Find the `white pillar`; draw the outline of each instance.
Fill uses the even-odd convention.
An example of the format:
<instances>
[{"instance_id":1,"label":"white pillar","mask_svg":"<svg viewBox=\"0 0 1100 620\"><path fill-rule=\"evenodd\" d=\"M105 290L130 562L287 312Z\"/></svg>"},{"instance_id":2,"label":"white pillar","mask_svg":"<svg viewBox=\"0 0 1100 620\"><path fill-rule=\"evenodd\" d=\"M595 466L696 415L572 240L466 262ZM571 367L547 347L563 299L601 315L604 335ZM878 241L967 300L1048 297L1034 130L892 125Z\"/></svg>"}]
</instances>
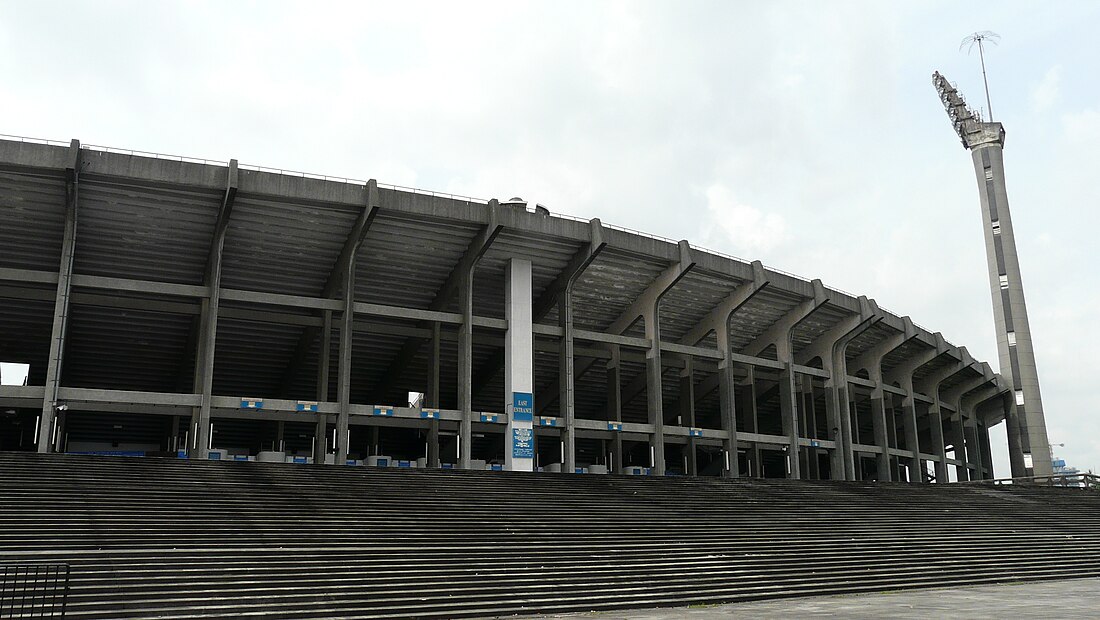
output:
<instances>
[{"instance_id":1,"label":"white pillar","mask_svg":"<svg viewBox=\"0 0 1100 620\"><path fill-rule=\"evenodd\" d=\"M534 411L533 388L532 273L531 261L522 259L510 259L506 272L506 316L508 327L505 337L505 392L508 423L506 442L506 469L510 471L534 471L534 452L533 417Z\"/></svg>"}]
</instances>

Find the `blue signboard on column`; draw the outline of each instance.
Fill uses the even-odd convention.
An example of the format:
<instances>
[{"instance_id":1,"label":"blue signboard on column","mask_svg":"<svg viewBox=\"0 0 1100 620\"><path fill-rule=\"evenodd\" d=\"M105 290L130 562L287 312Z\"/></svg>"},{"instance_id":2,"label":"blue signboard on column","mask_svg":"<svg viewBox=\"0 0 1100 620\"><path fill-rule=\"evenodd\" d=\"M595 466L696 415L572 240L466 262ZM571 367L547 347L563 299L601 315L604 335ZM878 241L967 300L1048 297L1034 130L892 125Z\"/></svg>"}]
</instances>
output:
<instances>
[{"instance_id":1,"label":"blue signboard on column","mask_svg":"<svg viewBox=\"0 0 1100 620\"><path fill-rule=\"evenodd\" d=\"M512 439L512 458L534 458L534 439L533 430L528 428L513 428Z\"/></svg>"},{"instance_id":2,"label":"blue signboard on column","mask_svg":"<svg viewBox=\"0 0 1100 620\"><path fill-rule=\"evenodd\" d=\"M513 392L513 415L512 419L515 421L533 421L533 396L531 393Z\"/></svg>"}]
</instances>

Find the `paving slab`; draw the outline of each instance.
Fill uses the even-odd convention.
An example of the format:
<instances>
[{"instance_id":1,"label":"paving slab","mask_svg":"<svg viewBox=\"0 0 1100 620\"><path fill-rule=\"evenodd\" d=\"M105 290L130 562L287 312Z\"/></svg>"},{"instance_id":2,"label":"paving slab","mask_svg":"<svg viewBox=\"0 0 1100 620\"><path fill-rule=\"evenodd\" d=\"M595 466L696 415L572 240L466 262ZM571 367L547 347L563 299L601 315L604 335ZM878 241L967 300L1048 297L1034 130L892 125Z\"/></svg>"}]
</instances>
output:
<instances>
[{"instance_id":1,"label":"paving slab","mask_svg":"<svg viewBox=\"0 0 1100 620\"><path fill-rule=\"evenodd\" d=\"M998 618L1100 618L1100 578L1077 579L965 587L910 590L870 594L809 597L729 604L621 611L539 615L521 617L532 619L653 620L706 619L774 619L835 617L857 619Z\"/></svg>"}]
</instances>

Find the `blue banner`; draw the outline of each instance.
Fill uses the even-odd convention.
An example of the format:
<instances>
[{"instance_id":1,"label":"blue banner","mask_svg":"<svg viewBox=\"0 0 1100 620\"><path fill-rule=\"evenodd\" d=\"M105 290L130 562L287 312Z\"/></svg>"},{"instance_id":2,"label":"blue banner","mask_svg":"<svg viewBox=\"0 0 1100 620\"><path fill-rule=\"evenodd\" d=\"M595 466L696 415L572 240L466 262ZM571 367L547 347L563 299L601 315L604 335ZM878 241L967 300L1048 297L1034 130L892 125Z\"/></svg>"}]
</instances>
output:
<instances>
[{"instance_id":1,"label":"blue banner","mask_svg":"<svg viewBox=\"0 0 1100 620\"><path fill-rule=\"evenodd\" d=\"M528 428L513 428L512 445L512 454L513 458L534 458L534 437L533 430Z\"/></svg>"},{"instance_id":2,"label":"blue banner","mask_svg":"<svg viewBox=\"0 0 1100 620\"><path fill-rule=\"evenodd\" d=\"M513 415L512 419L515 421L533 421L534 408L533 407L533 396L531 393L513 392Z\"/></svg>"}]
</instances>

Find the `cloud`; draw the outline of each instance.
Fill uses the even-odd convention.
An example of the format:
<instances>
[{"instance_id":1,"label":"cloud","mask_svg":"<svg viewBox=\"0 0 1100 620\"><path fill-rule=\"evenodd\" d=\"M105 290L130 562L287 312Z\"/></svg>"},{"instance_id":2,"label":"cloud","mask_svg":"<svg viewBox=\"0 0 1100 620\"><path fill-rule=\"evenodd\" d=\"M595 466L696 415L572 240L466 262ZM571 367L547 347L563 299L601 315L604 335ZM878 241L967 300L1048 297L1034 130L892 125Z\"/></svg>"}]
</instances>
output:
<instances>
[{"instance_id":1,"label":"cloud","mask_svg":"<svg viewBox=\"0 0 1100 620\"><path fill-rule=\"evenodd\" d=\"M723 246L732 247L733 251L743 256L753 257L773 249L786 242L789 237L785 219L780 215L773 213L765 213L749 205L739 202L731 190L719 182L708 187L705 192L707 206L708 230L703 232L703 237L708 239L713 238L716 231L722 233L718 240Z\"/></svg>"},{"instance_id":2,"label":"cloud","mask_svg":"<svg viewBox=\"0 0 1100 620\"><path fill-rule=\"evenodd\" d=\"M601 3L413 2L401 3L65 3L0 3L0 67L12 96L0 98L6 133L182 154L394 183L487 198L519 195L557 211L697 243L872 297L996 364L997 358L974 173L927 81L938 67L979 105L984 102L978 59L957 52L959 34L943 28L942 7L926 3L775 3L610 1ZM1100 164L1093 143L1100 138L1100 85L1087 77L1099 57L1080 43L1100 16L1100 5L1003 10L989 27L1006 34L991 75L1009 138L1005 154L1011 200L1052 440L1067 441L1063 454L1074 463L1100 465L1100 447L1056 429L1097 429L1098 406L1082 376L1099 341L1083 328L1100 301L1089 293L1100 263L1091 234L1100 224L1100 190L1088 177ZM983 6L958 6L959 24L990 18Z\"/></svg>"},{"instance_id":3,"label":"cloud","mask_svg":"<svg viewBox=\"0 0 1100 620\"><path fill-rule=\"evenodd\" d=\"M1040 114L1049 110L1060 100L1061 92L1062 65L1054 65L1047 71L1042 79L1033 89L1031 93L1031 97L1032 105L1036 113Z\"/></svg>"}]
</instances>

